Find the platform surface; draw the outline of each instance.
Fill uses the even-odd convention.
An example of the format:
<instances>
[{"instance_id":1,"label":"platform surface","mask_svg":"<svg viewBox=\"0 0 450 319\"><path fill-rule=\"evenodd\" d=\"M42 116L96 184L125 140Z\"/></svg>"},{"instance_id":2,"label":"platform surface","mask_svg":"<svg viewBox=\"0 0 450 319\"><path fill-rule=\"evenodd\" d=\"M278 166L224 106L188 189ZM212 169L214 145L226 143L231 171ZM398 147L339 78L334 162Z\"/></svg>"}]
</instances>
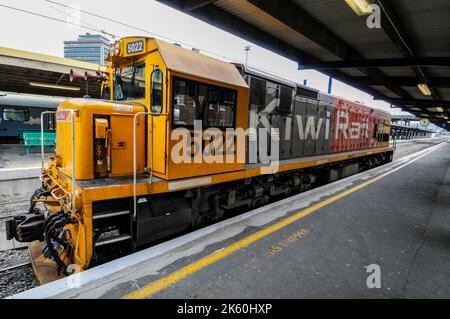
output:
<instances>
[{"instance_id":1,"label":"platform surface","mask_svg":"<svg viewBox=\"0 0 450 319\"><path fill-rule=\"evenodd\" d=\"M129 256L81 273L79 278L70 278L28 291L14 297L86 298L316 298L450 298L450 143L443 143L380 167L313 190L216 224ZM368 288L366 267L374 264L380 267L380 288Z\"/></svg>"},{"instance_id":2,"label":"platform surface","mask_svg":"<svg viewBox=\"0 0 450 319\"><path fill-rule=\"evenodd\" d=\"M370 297L409 298L450 297L450 146L448 145L386 177L325 207L269 236L158 292L151 297L159 298L313 298ZM366 282L368 275L364 266L379 264L381 271L381 289L368 289ZM164 273L170 273L184 263L170 266ZM115 297L120 289L109 291L105 296ZM143 278L137 285L144 287L145 283Z\"/></svg>"},{"instance_id":3,"label":"platform surface","mask_svg":"<svg viewBox=\"0 0 450 319\"><path fill-rule=\"evenodd\" d=\"M41 167L41 151L40 147L35 147L30 150L30 154L28 155L25 154L26 149L25 149L24 145L18 144L0 144L0 168L24 168ZM47 161L48 157L54 152L46 149L44 157L44 160Z\"/></svg>"}]
</instances>

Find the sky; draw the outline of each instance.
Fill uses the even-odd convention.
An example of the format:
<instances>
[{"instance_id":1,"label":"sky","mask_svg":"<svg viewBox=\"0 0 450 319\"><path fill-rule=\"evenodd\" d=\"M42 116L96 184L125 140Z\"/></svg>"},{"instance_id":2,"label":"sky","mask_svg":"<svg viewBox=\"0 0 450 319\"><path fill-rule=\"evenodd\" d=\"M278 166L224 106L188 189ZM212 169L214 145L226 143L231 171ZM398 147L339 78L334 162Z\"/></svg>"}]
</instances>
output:
<instances>
[{"instance_id":1,"label":"sky","mask_svg":"<svg viewBox=\"0 0 450 319\"><path fill-rule=\"evenodd\" d=\"M328 85L328 77L316 71L310 70L297 71L297 63L203 22L155 1L129 0L125 1L121 0L51 0L62 4L74 6L82 10L111 18L150 32L143 32L84 13L70 10L62 6L43 0L0 0L0 4L18 8L62 20L62 23L1 7L0 14L2 18L0 32L0 46L59 56L63 56L63 42L69 40L76 40L79 34L89 32L94 35L95 31L80 28L67 23L73 20L73 12L78 12L79 16L74 16L83 25L98 30L104 30L119 37L128 36L151 36L171 42L176 42L187 48L195 47L205 54L229 61L242 63L246 60L244 47L250 45L251 49L248 60L249 65L300 83L307 79L308 86L326 92ZM336 80L333 80L332 94L351 100L361 102L368 106L380 108L395 114L408 114L397 109L391 108L389 104L383 101L374 101L371 96Z\"/></svg>"}]
</instances>

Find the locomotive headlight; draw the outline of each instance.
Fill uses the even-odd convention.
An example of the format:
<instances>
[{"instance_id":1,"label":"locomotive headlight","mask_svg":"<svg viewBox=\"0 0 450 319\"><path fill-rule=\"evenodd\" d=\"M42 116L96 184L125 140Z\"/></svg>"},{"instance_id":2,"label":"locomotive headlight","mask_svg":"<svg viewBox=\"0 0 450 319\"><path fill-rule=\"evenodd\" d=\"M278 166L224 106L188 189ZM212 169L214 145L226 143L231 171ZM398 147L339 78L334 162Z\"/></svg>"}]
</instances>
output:
<instances>
[{"instance_id":1,"label":"locomotive headlight","mask_svg":"<svg viewBox=\"0 0 450 319\"><path fill-rule=\"evenodd\" d=\"M116 43L114 47L114 53L115 55L119 55L120 51L120 47L119 43Z\"/></svg>"},{"instance_id":2,"label":"locomotive headlight","mask_svg":"<svg viewBox=\"0 0 450 319\"><path fill-rule=\"evenodd\" d=\"M111 55L109 56L114 56L114 46L111 46L109 54Z\"/></svg>"}]
</instances>

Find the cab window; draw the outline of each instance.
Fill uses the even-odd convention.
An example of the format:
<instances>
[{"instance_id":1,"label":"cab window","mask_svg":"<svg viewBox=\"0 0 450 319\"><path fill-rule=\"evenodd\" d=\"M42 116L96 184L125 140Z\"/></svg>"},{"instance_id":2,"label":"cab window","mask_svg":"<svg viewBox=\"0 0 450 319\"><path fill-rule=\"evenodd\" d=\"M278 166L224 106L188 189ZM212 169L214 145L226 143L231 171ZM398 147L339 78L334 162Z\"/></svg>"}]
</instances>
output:
<instances>
[{"instance_id":1,"label":"cab window","mask_svg":"<svg viewBox=\"0 0 450 319\"><path fill-rule=\"evenodd\" d=\"M162 111L163 83L163 75L161 69L157 69L152 72L151 79L151 108L152 112L157 113L161 113Z\"/></svg>"},{"instance_id":2,"label":"cab window","mask_svg":"<svg viewBox=\"0 0 450 319\"><path fill-rule=\"evenodd\" d=\"M207 116L208 114L207 123L208 127L225 128L232 128L234 125L234 118L235 102L236 95L235 91L230 90L222 88L214 88L209 91L208 98L208 109Z\"/></svg>"},{"instance_id":3,"label":"cab window","mask_svg":"<svg viewBox=\"0 0 450 319\"><path fill-rule=\"evenodd\" d=\"M198 119L197 114L197 110L198 102L194 101L195 97L194 90L195 92L195 87L194 83L182 80L176 79L173 85L173 123L178 126L194 126L194 120Z\"/></svg>"},{"instance_id":4,"label":"cab window","mask_svg":"<svg viewBox=\"0 0 450 319\"><path fill-rule=\"evenodd\" d=\"M133 65L122 68L116 69L114 77L114 100L120 101L129 100L145 99L145 61L142 61Z\"/></svg>"},{"instance_id":5,"label":"cab window","mask_svg":"<svg viewBox=\"0 0 450 319\"><path fill-rule=\"evenodd\" d=\"M234 127L235 123L236 97L236 91L199 82L177 78L173 78L173 125L178 126L193 127L195 120L201 120L204 128L213 127L222 129Z\"/></svg>"},{"instance_id":6,"label":"cab window","mask_svg":"<svg viewBox=\"0 0 450 319\"><path fill-rule=\"evenodd\" d=\"M111 98L111 90L109 86L105 84L106 85L103 85L102 91L101 95L102 93L102 99L105 100L110 100Z\"/></svg>"}]
</instances>

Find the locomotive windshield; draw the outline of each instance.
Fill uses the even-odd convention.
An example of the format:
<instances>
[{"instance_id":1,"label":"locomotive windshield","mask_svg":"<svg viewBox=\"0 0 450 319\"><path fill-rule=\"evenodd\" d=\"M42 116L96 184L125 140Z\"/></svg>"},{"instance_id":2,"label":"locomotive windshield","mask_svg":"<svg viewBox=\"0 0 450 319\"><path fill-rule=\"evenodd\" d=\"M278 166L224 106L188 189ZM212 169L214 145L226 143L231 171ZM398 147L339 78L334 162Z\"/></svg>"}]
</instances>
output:
<instances>
[{"instance_id":1,"label":"locomotive windshield","mask_svg":"<svg viewBox=\"0 0 450 319\"><path fill-rule=\"evenodd\" d=\"M122 68L118 68L115 70L114 81L114 90L113 99L117 101L145 99L145 62L143 61L133 65Z\"/></svg>"}]
</instances>

